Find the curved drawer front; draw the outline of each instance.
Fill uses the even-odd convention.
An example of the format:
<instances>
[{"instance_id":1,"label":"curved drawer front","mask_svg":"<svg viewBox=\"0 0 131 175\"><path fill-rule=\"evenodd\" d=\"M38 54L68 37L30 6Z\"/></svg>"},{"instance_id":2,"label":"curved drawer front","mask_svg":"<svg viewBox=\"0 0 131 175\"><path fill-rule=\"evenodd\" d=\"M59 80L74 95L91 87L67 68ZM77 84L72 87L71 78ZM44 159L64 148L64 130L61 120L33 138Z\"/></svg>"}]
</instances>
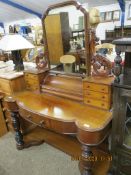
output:
<instances>
[{"instance_id":1,"label":"curved drawer front","mask_svg":"<svg viewBox=\"0 0 131 175\"><path fill-rule=\"evenodd\" d=\"M78 130L77 137L80 142L85 144L88 145L98 145L103 142L104 139L106 138L110 131L111 127L111 121L108 125L107 123L107 126L101 130L91 131L93 132L85 130L84 130L80 128L78 128Z\"/></svg>"},{"instance_id":2,"label":"curved drawer front","mask_svg":"<svg viewBox=\"0 0 131 175\"><path fill-rule=\"evenodd\" d=\"M24 109L20 107L19 110L20 116L24 118L26 120L32 123L41 127L49 129L55 131L59 133L66 134L75 134L77 132L77 128L76 127L75 122L69 122L59 121L49 118L40 115L29 111L26 109Z\"/></svg>"}]
</instances>

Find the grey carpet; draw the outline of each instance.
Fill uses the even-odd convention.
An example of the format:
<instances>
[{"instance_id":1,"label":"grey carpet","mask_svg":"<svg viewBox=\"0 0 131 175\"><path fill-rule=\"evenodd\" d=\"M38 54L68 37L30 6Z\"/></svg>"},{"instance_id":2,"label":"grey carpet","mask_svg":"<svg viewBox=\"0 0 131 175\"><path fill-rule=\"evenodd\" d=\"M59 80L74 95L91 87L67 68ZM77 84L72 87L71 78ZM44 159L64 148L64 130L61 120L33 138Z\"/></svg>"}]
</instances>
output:
<instances>
[{"instance_id":1,"label":"grey carpet","mask_svg":"<svg viewBox=\"0 0 131 175\"><path fill-rule=\"evenodd\" d=\"M9 133L3 137L0 138L0 175L80 175L78 167L78 162L76 161L72 161L70 156L52 147L45 143L39 146L33 147L23 150L20 151L16 150L15 144L14 137L12 133Z\"/></svg>"}]
</instances>

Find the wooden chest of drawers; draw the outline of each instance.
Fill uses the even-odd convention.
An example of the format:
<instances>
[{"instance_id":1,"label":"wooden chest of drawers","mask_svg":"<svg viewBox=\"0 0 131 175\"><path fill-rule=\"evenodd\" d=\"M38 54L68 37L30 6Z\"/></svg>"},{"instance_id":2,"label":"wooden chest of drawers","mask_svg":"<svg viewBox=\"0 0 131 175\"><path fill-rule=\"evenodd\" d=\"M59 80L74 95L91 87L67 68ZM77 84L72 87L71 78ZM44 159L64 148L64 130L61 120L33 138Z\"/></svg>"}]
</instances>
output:
<instances>
[{"instance_id":1,"label":"wooden chest of drawers","mask_svg":"<svg viewBox=\"0 0 131 175\"><path fill-rule=\"evenodd\" d=\"M24 76L26 85L26 89L32 91L40 90L40 85L44 77L44 72L46 72L42 70L42 71L37 70L33 71L27 70L28 71L24 71Z\"/></svg>"},{"instance_id":2,"label":"wooden chest of drawers","mask_svg":"<svg viewBox=\"0 0 131 175\"><path fill-rule=\"evenodd\" d=\"M83 80L83 89L84 103L92 106L98 107L103 109L108 110L111 108L111 82L112 82L114 78L110 77L111 78L104 78L94 77L90 77Z\"/></svg>"},{"instance_id":3,"label":"wooden chest of drawers","mask_svg":"<svg viewBox=\"0 0 131 175\"><path fill-rule=\"evenodd\" d=\"M14 93L14 92L18 92L24 89L25 88L25 84L23 75L20 75L22 76L11 78L13 79L1 78L0 76L0 92L1 92L5 94L10 95Z\"/></svg>"},{"instance_id":4,"label":"wooden chest of drawers","mask_svg":"<svg viewBox=\"0 0 131 175\"><path fill-rule=\"evenodd\" d=\"M4 135L9 129L9 131L13 131L13 130L10 114L7 110L6 112L6 108L4 102L4 98L3 100L2 95L3 97L7 95L11 95L15 93L16 92L17 92L21 91L25 89L25 85L24 76L22 75L15 75L13 76L12 77L12 78L5 77L4 79L4 77L0 77L0 92L1 96L0 103L0 136Z\"/></svg>"}]
</instances>

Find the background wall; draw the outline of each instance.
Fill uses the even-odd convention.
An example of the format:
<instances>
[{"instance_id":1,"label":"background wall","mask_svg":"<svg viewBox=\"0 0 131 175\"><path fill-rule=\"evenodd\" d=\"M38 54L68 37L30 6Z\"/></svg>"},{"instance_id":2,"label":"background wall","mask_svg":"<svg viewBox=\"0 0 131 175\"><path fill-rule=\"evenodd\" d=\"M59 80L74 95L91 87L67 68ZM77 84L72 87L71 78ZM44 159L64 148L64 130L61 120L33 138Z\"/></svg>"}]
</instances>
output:
<instances>
[{"instance_id":1,"label":"background wall","mask_svg":"<svg viewBox=\"0 0 131 175\"><path fill-rule=\"evenodd\" d=\"M112 21L110 22L103 22L98 25L96 30L96 34L100 39L101 40L105 40L105 31L108 30L114 30L115 26L121 26L121 22L119 21ZM118 3L114 4L104 6L100 6L96 7L100 12L106 12L111 11L120 10L120 7ZM128 16L129 3L130 5L131 3L131 1L127 1L126 3L126 7L125 20L125 25L131 25L131 18L129 21Z\"/></svg>"}]
</instances>

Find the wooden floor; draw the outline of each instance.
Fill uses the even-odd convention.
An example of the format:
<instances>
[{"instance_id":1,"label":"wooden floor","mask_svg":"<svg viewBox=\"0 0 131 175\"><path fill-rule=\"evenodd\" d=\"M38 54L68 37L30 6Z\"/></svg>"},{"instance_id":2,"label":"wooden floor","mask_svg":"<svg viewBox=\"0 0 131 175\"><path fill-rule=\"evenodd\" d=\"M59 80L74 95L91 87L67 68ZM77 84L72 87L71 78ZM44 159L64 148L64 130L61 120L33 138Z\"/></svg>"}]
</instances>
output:
<instances>
[{"instance_id":1,"label":"wooden floor","mask_svg":"<svg viewBox=\"0 0 131 175\"><path fill-rule=\"evenodd\" d=\"M24 138L26 142L32 140L40 139L44 139L46 143L47 143L57 148L66 153L72 157L72 160L79 160L81 155L81 146L80 144L75 137L67 136L55 133L45 129L42 129L37 127L34 129L29 133L24 136ZM111 162L111 158L110 154L106 151L107 149L105 145L105 144L101 145L100 144L99 148L94 147L92 150L94 155L97 160L92 160L94 164L93 175L106 175L107 172L109 168Z\"/></svg>"}]
</instances>

